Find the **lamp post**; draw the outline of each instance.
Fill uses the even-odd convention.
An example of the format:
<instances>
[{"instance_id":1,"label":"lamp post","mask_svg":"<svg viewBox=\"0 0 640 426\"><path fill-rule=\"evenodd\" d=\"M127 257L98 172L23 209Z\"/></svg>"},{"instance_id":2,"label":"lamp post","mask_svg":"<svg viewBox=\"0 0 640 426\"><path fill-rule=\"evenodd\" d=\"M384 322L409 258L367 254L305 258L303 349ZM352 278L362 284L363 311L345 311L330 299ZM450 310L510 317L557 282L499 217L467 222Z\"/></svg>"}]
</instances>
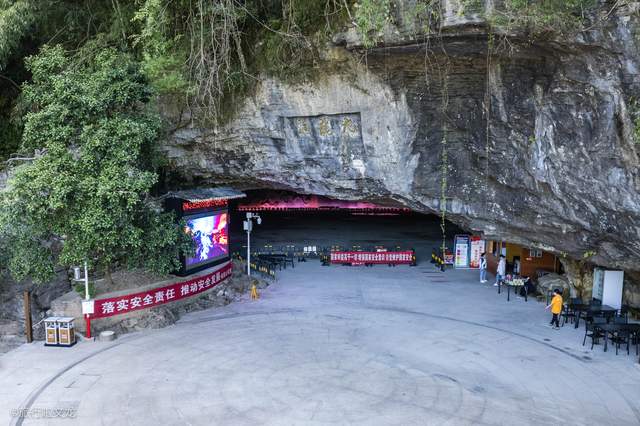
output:
<instances>
[{"instance_id":1,"label":"lamp post","mask_svg":"<svg viewBox=\"0 0 640 426\"><path fill-rule=\"evenodd\" d=\"M87 260L84 263L84 277L81 276L81 269L77 266L73 268L74 274L74 280L72 281L79 282L84 281L85 293L85 299L82 304L82 308L86 323L86 332L87 338L91 338L90 314L93 314L93 301L90 300L89 288L88 267Z\"/></svg>"},{"instance_id":2,"label":"lamp post","mask_svg":"<svg viewBox=\"0 0 640 426\"><path fill-rule=\"evenodd\" d=\"M84 277L81 276L81 271L80 267L77 267L77 266L73 268L74 274L74 281L79 282L84 281L85 291L85 299L86 301L90 300L89 290L88 271L88 266L86 260L84 263Z\"/></svg>"},{"instance_id":3,"label":"lamp post","mask_svg":"<svg viewBox=\"0 0 640 426\"><path fill-rule=\"evenodd\" d=\"M250 276L250 272L251 268L250 263L250 234L252 230L253 226L253 219L256 219L257 224L260 225L262 220L260 216L256 213L248 212L246 214L246 219L243 223L243 228L247 233L247 275Z\"/></svg>"}]
</instances>

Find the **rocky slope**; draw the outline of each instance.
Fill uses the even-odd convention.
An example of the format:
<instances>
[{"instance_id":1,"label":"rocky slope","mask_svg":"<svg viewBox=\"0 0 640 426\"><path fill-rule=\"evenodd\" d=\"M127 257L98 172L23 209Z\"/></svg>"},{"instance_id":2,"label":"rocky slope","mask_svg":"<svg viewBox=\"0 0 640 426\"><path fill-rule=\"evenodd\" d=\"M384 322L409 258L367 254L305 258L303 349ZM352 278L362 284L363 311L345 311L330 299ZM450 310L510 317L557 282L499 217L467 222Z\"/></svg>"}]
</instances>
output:
<instances>
[{"instance_id":1,"label":"rocky slope","mask_svg":"<svg viewBox=\"0 0 640 426\"><path fill-rule=\"evenodd\" d=\"M363 49L353 29L337 36L324 51L324 65L316 82L293 86L265 77L231 123L218 131L189 124L174 132L166 145L175 186L228 183L255 188L281 188L344 199L363 199L406 205L416 210L436 213L441 210L442 169L446 167L446 208L448 217L458 224L492 237L538 247L574 259L629 270L640 270L640 146L632 140L631 97L640 95L638 20L638 1L593 18L594 26L573 36L528 42L518 34L489 38L481 15L460 15L458 1L443 1L446 14L440 22L440 35L427 37L410 32L402 21L386 29L382 43L362 56ZM445 144L446 162L441 158Z\"/></svg>"},{"instance_id":2,"label":"rocky slope","mask_svg":"<svg viewBox=\"0 0 640 426\"><path fill-rule=\"evenodd\" d=\"M27 280L19 283L14 282L9 275L0 271L0 353L4 353L10 349L26 341L25 330L24 303L23 292L31 291L31 302L32 324L35 333L42 332L43 326L39 323L46 315L46 311L50 309L53 301L60 296L69 291L71 287L68 275L66 270L59 270L51 282L39 285L34 284Z\"/></svg>"}]
</instances>

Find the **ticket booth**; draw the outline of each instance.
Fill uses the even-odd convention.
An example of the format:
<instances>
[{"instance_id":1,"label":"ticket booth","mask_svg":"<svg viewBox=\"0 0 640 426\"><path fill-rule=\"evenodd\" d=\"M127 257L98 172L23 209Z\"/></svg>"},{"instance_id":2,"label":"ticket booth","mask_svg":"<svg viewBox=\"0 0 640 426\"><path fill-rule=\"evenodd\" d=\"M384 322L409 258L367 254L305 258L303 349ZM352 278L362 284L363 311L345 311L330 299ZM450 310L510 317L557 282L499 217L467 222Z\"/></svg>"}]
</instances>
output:
<instances>
[{"instance_id":1,"label":"ticket booth","mask_svg":"<svg viewBox=\"0 0 640 426\"><path fill-rule=\"evenodd\" d=\"M58 346L58 332L57 323L58 317L49 317L44 319L45 331L45 346Z\"/></svg>"},{"instance_id":2,"label":"ticket booth","mask_svg":"<svg viewBox=\"0 0 640 426\"><path fill-rule=\"evenodd\" d=\"M58 346L73 346L76 342L75 336L74 321L74 317L57 317L58 337Z\"/></svg>"}]
</instances>

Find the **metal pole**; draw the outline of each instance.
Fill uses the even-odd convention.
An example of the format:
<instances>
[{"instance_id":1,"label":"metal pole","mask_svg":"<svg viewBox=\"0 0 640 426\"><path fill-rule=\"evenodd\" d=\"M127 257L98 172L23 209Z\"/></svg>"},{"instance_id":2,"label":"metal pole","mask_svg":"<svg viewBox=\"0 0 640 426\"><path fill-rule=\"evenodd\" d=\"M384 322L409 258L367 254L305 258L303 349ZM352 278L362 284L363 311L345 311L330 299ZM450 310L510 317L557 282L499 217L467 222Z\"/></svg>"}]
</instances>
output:
<instances>
[{"instance_id":1,"label":"metal pole","mask_svg":"<svg viewBox=\"0 0 640 426\"><path fill-rule=\"evenodd\" d=\"M88 270L88 268L87 261L84 262L85 288L85 300L90 300L89 289Z\"/></svg>"},{"instance_id":2,"label":"metal pole","mask_svg":"<svg viewBox=\"0 0 640 426\"><path fill-rule=\"evenodd\" d=\"M90 339L91 337L91 323L90 316L89 314L85 314L86 333L86 337Z\"/></svg>"},{"instance_id":3,"label":"metal pole","mask_svg":"<svg viewBox=\"0 0 640 426\"><path fill-rule=\"evenodd\" d=\"M89 290L88 267L87 261L85 261L84 264L84 269L85 291L85 300L90 300ZM87 338L91 338L91 325L89 313L85 315L86 329L86 336Z\"/></svg>"},{"instance_id":4,"label":"metal pole","mask_svg":"<svg viewBox=\"0 0 640 426\"><path fill-rule=\"evenodd\" d=\"M250 268L251 270L250 263L250 234L251 220L249 219L246 221L248 222L247 237L247 273L249 277L250 275Z\"/></svg>"},{"instance_id":5,"label":"metal pole","mask_svg":"<svg viewBox=\"0 0 640 426\"><path fill-rule=\"evenodd\" d=\"M25 330L27 342L30 343L33 341L32 324L30 304L30 291L24 291L24 304L25 326Z\"/></svg>"}]
</instances>

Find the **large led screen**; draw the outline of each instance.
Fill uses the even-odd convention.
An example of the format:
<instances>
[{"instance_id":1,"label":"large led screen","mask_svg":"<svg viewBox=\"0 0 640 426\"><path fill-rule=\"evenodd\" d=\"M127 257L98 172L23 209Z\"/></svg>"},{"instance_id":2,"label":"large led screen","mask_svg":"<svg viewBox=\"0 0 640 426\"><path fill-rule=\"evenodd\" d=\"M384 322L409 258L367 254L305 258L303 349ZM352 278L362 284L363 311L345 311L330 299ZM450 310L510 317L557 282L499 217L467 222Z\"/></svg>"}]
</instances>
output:
<instances>
[{"instance_id":1,"label":"large led screen","mask_svg":"<svg viewBox=\"0 0 640 426\"><path fill-rule=\"evenodd\" d=\"M228 212L216 212L183 217L186 222L185 232L191 237L195 248L195 255L192 257L187 257L185 264L187 270L227 257L229 255L228 232Z\"/></svg>"}]
</instances>

